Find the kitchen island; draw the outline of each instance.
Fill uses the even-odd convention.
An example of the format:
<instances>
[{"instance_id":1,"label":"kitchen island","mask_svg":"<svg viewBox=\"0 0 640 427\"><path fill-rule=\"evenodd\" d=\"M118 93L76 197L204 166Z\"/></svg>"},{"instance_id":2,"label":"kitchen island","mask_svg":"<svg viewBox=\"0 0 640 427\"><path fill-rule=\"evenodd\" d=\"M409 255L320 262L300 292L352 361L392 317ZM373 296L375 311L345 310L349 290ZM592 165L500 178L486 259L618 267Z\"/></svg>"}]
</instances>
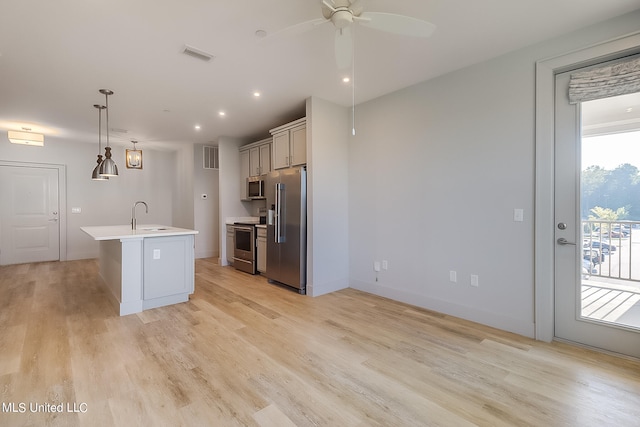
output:
<instances>
[{"instance_id":1,"label":"kitchen island","mask_svg":"<svg viewBox=\"0 0 640 427\"><path fill-rule=\"evenodd\" d=\"M189 297L194 291L195 270L194 261L194 237L199 231L160 225L139 225L135 231L130 225L123 226L93 226L81 227L81 230L100 243L99 254L100 275L108 289L110 298L122 316L140 312L144 310L188 301Z\"/></svg>"}]
</instances>

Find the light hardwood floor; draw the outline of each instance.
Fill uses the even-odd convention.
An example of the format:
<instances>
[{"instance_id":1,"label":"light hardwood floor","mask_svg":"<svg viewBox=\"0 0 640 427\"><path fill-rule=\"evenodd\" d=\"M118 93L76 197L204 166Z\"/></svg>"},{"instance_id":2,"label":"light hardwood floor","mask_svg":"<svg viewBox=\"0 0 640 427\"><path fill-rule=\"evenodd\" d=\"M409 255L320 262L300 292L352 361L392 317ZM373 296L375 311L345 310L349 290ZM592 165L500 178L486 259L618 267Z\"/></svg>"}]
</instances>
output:
<instances>
[{"instance_id":1,"label":"light hardwood floor","mask_svg":"<svg viewBox=\"0 0 640 427\"><path fill-rule=\"evenodd\" d=\"M350 289L315 298L305 297L209 260L197 260L196 291L189 302L118 318L99 283L96 260L85 260L0 267L0 368L1 426L164 426L427 426L636 426L640 425L640 363L559 343L544 343ZM54 406L62 403L64 412L31 412L33 404Z\"/></svg>"}]
</instances>

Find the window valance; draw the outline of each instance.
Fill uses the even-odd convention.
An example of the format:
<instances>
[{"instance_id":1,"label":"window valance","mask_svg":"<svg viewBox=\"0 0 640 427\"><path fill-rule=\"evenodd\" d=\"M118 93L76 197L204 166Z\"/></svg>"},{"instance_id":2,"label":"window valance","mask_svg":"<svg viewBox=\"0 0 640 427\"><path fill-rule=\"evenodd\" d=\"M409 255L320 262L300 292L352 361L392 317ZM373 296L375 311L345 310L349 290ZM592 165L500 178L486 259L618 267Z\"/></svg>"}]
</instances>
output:
<instances>
[{"instance_id":1,"label":"window valance","mask_svg":"<svg viewBox=\"0 0 640 427\"><path fill-rule=\"evenodd\" d=\"M571 104L614 96L640 92L640 58L636 56L634 58L613 64L599 67L571 74L569 85L569 100Z\"/></svg>"}]
</instances>

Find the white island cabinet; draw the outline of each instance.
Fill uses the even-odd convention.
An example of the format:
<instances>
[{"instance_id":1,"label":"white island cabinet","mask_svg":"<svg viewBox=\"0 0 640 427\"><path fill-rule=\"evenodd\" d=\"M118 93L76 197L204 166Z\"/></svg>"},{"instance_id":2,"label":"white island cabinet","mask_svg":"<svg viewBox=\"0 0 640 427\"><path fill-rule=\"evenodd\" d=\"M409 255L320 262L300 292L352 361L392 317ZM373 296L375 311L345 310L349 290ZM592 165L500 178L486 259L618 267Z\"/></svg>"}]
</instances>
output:
<instances>
[{"instance_id":1,"label":"white island cabinet","mask_svg":"<svg viewBox=\"0 0 640 427\"><path fill-rule=\"evenodd\" d=\"M135 231L128 226L106 226L80 227L84 232L100 243L99 261L100 267L100 275L109 290L109 294L118 309L121 316L140 312L144 310L187 301L194 290L195 271L194 256L194 236L199 231L159 225L139 225Z\"/></svg>"}]
</instances>

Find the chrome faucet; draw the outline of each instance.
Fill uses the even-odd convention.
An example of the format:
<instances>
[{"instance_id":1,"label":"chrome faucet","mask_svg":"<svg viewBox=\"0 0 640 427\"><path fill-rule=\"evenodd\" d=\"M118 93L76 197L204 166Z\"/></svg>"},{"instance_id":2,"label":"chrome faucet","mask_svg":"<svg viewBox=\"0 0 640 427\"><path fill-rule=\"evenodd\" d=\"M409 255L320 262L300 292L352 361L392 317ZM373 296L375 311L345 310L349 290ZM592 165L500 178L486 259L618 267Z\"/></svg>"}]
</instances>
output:
<instances>
[{"instance_id":1,"label":"chrome faucet","mask_svg":"<svg viewBox=\"0 0 640 427\"><path fill-rule=\"evenodd\" d=\"M132 231L137 229L137 222L135 213L136 207L139 204L143 204L145 207L146 212L148 215L148 206L146 202L142 201L136 201L132 209L132 219L131 223L132 227Z\"/></svg>"}]
</instances>

